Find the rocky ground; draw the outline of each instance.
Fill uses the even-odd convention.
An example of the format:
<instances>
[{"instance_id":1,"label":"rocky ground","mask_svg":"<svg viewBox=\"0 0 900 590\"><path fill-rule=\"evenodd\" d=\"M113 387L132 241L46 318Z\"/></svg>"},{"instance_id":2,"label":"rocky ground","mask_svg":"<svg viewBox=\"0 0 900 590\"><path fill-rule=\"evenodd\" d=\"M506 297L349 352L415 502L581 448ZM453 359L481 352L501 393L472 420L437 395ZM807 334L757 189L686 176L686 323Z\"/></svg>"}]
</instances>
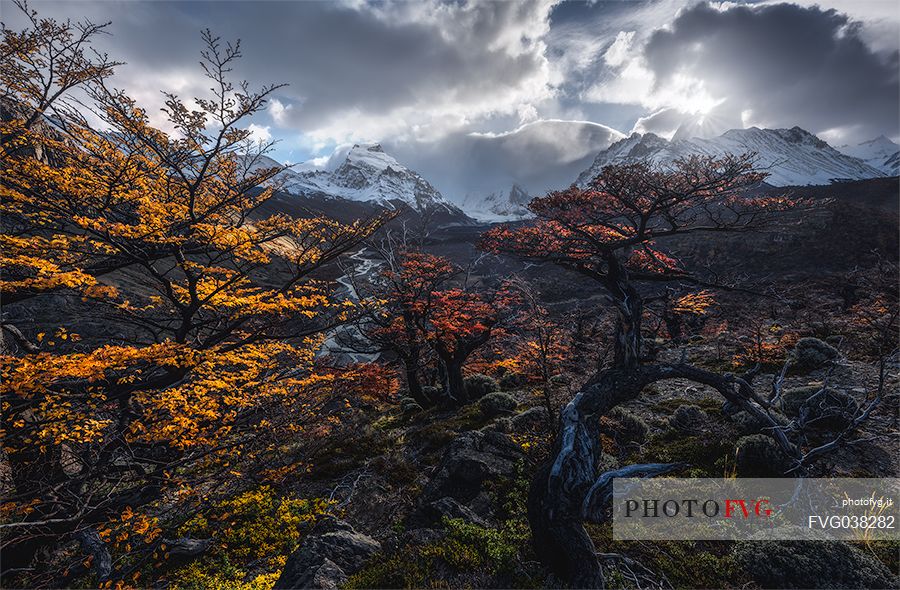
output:
<instances>
[{"instance_id":1,"label":"rocky ground","mask_svg":"<svg viewBox=\"0 0 900 590\"><path fill-rule=\"evenodd\" d=\"M502 403L487 398L456 411L391 408L378 417L335 433L311 461L316 467L293 490L301 497L321 496L336 500L332 516L319 522L288 561L275 587L357 588L384 587L555 587L560 584L535 560L524 510L528 481L538 465L547 458L551 442L547 412L538 391L527 388L492 395ZM896 587L898 566L897 543L807 545L802 543L615 542L608 526L589 528L599 551L603 553L611 587L827 587ZM641 397L601 419L605 464L612 468L634 462L677 461L691 464L681 476L722 477L751 474L735 450L755 431L753 424L724 406L713 390L675 379L649 388ZM898 473L898 366L889 367L885 399L851 443L816 463L814 475L896 477ZM870 364L840 358L831 366L787 377L784 394L808 386L832 388L863 404L877 388L878 371ZM754 383L759 395L768 396L774 374L759 374ZM556 404L567 399L575 385L558 384ZM688 356L708 356L706 346L699 342L688 350ZM815 435L826 441L829 432L822 428ZM829 565L839 557L840 567Z\"/></svg>"}]
</instances>

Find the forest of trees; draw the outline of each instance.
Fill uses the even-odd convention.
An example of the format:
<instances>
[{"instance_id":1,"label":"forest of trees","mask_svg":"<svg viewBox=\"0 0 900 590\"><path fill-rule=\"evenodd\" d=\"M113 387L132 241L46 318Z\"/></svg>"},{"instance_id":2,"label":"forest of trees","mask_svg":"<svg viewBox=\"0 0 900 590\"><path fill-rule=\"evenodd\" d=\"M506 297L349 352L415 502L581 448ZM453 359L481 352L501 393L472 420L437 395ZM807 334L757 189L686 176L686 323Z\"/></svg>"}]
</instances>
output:
<instances>
[{"instance_id":1,"label":"forest of trees","mask_svg":"<svg viewBox=\"0 0 900 590\"><path fill-rule=\"evenodd\" d=\"M206 98L165 94L166 132L152 125L149 113L109 81L120 63L91 49L106 25L53 21L22 7L31 25L21 32L4 27L0 50L2 173L2 282L2 430L0 542L3 587L273 587L287 559L321 520L352 514L354 499L377 493L359 482L376 470L397 474L384 504L411 511L467 420L500 432L522 456L515 475L520 494L507 493L500 525L459 523L458 514L442 521L458 551L416 556L466 574L480 568L495 577L441 582L440 569L403 577L349 577L349 586L521 584L522 562L540 564L528 574L538 586L654 585L643 565L632 582L604 561L601 543L609 516L601 476L684 473L691 460L620 441L629 420L646 430L646 420L619 410L669 382L710 392L709 419L729 423L719 406L743 415L752 435L768 439L772 471L785 476L821 474L827 458L844 450L875 417L896 422L895 363L898 324L896 252L874 253L842 276L839 291L817 290L815 270L808 278L756 277L736 260L725 274L684 255L698 239L720 240L727 258L731 238L793 232L828 203L811 199L747 196L765 178L751 154L687 158L666 169L646 163L607 167L587 188L570 187L532 200L529 221L485 229L472 253L463 258L436 250L428 227L413 229L398 209L343 223L314 212L301 216L266 212L283 168L258 165L271 146L252 141L249 123L279 86L253 87L230 78L242 49L206 31L200 65L212 89ZM805 349L825 357L812 369L826 372L800 404L829 390L838 354L869 370L862 397L844 405L839 425L823 433L809 414L783 421L789 379L801 373ZM355 298L335 285L347 255L363 248L378 262L369 276L349 275ZM389 423L400 434L391 441L411 450L402 467L372 467L374 458L406 456L375 437ZM564 299L528 270L539 267L566 279ZM512 415L525 406L541 410L535 426L517 431ZM680 548L685 562L709 550ZM385 543L383 569L398 560ZM347 350L375 360L348 363Z\"/></svg>"}]
</instances>

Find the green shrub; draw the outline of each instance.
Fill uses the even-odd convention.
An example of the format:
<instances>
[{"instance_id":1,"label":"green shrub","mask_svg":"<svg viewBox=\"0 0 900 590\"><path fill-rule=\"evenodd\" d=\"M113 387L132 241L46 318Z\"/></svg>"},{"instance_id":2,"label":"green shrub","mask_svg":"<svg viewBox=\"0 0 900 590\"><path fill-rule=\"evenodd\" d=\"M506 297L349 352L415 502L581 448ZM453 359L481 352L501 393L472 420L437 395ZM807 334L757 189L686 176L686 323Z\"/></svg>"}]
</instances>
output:
<instances>
[{"instance_id":1,"label":"green shrub","mask_svg":"<svg viewBox=\"0 0 900 590\"><path fill-rule=\"evenodd\" d=\"M417 544L407 544L394 554L381 559L371 560L368 566L350 576L344 588L348 590L359 588L436 588L448 586L448 579L456 575L470 575L477 572L482 572L492 575L510 575L519 565L519 551L528 545L529 532L527 523L523 520L507 521L499 528L487 528L457 519L443 519L446 536L436 541Z\"/></svg>"},{"instance_id":2,"label":"green shrub","mask_svg":"<svg viewBox=\"0 0 900 590\"><path fill-rule=\"evenodd\" d=\"M791 365L795 370L804 371L809 371L821 368L837 358L840 354L836 349L827 343L817 338L809 337L799 339L790 355Z\"/></svg>"},{"instance_id":3,"label":"green shrub","mask_svg":"<svg viewBox=\"0 0 900 590\"><path fill-rule=\"evenodd\" d=\"M679 405L668 420L670 427L680 431L689 432L698 430L708 419L708 415L699 406L692 404Z\"/></svg>"},{"instance_id":4,"label":"green shrub","mask_svg":"<svg viewBox=\"0 0 900 590\"><path fill-rule=\"evenodd\" d=\"M490 393L500 391L500 386L496 380L489 376L481 374L474 374L465 378L464 383L467 397L470 399L478 399Z\"/></svg>"},{"instance_id":5,"label":"green shrub","mask_svg":"<svg viewBox=\"0 0 900 590\"><path fill-rule=\"evenodd\" d=\"M759 433L762 429L770 426L768 422L760 419L744 410L740 410L729 415L728 419L736 426L738 431L743 434L750 434ZM786 426L789 422L788 418L776 411L770 411L770 414L774 420L782 426Z\"/></svg>"},{"instance_id":6,"label":"green shrub","mask_svg":"<svg viewBox=\"0 0 900 590\"><path fill-rule=\"evenodd\" d=\"M649 427L643 419L632 412L620 407L614 407L606 416L612 423L612 429L614 438L621 444L633 443L641 443L645 441L649 433Z\"/></svg>"},{"instance_id":7,"label":"green shrub","mask_svg":"<svg viewBox=\"0 0 900 590\"><path fill-rule=\"evenodd\" d=\"M790 460L772 438L763 434L754 434L738 439L736 445L735 462L736 474L740 477L781 477L790 467Z\"/></svg>"},{"instance_id":8,"label":"green shrub","mask_svg":"<svg viewBox=\"0 0 900 590\"><path fill-rule=\"evenodd\" d=\"M210 550L191 563L175 570L168 576L173 588L196 589L218 589L264 590L271 587L279 576L286 559L299 545L303 529L309 528L333 506L334 502L323 498L307 499L278 496L270 486L261 486L213 504L208 510L197 514L179 528L178 535L196 538L210 538L213 542Z\"/></svg>"},{"instance_id":9,"label":"green shrub","mask_svg":"<svg viewBox=\"0 0 900 590\"><path fill-rule=\"evenodd\" d=\"M830 429L840 429L846 427L852 420L858 408L854 398L844 391L816 386L809 386L797 388L787 389L782 393L781 407L787 415L797 418L802 417L805 422L816 427Z\"/></svg>"},{"instance_id":10,"label":"green shrub","mask_svg":"<svg viewBox=\"0 0 900 590\"><path fill-rule=\"evenodd\" d=\"M521 373L513 371L508 371L500 378L499 383L500 389L504 391L513 391L521 388L527 384L527 377Z\"/></svg>"},{"instance_id":11,"label":"green shrub","mask_svg":"<svg viewBox=\"0 0 900 590\"><path fill-rule=\"evenodd\" d=\"M506 393L498 392L494 392L486 395L479 400L478 405L483 416L490 417L511 413L517 408L517 402L512 396Z\"/></svg>"}]
</instances>

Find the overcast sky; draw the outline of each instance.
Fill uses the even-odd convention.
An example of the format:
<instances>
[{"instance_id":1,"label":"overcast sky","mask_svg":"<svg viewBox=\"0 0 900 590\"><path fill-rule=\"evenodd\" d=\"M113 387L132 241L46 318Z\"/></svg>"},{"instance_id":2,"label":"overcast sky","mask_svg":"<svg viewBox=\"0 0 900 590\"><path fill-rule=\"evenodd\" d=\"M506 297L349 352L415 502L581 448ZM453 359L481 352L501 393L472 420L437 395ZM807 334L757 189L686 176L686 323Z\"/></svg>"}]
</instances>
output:
<instances>
[{"instance_id":1,"label":"overcast sky","mask_svg":"<svg viewBox=\"0 0 900 590\"><path fill-rule=\"evenodd\" d=\"M250 2L86 1L48 2L31 0L32 7L49 17L111 21L110 35L100 41L100 49L128 63L117 70L115 81L155 113L162 103L161 88L186 96L203 95L207 86L197 65L201 29L208 27L225 39L241 39L245 57L234 72L254 84L288 83L253 122L258 137L280 139L275 157L283 161L327 160L337 147L354 142L379 141L413 168L432 170L443 157L456 157L472 143L502 142L525 124L553 158L571 161L593 146L574 146L566 126L534 124L544 120L590 121L626 134L644 130L670 136L686 117L701 117L719 127L803 127L835 145L855 143L883 134L898 140L900 13L896 0L828 0L793 3L711 3L686 0L561 2L546 0L511 2L425 0L414 2ZM22 22L8 0L2 0L3 23L15 29ZM586 134L595 140L606 128L590 127ZM531 140L505 143L528 149Z\"/></svg>"}]
</instances>

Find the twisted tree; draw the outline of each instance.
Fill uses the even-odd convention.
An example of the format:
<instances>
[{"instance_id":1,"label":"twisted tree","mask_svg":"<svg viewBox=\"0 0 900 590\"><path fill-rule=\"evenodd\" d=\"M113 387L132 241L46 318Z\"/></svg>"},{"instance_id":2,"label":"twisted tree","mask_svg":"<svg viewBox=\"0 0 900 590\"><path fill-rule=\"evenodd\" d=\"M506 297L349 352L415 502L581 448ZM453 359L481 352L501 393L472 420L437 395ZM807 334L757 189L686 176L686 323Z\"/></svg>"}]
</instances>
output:
<instances>
[{"instance_id":1,"label":"twisted tree","mask_svg":"<svg viewBox=\"0 0 900 590\"><path fill-rule=\"evenodd\" d=\"M774 221L777 215L799 205L784 198L753 199L742 196L745 190L761 182L766 174L755 171L753 155L717 157L694 156L678 161L670 169L644 163L606 167L588 188L573 187L533 200L528 207L537 219L521 227L497 227L484 234L483 247L494 253L511 254L533 262L556 264L591 278L605 291L616 312L612 365L590 379L561 412L559 431L551 461L537 472L531 484L528 503L529 520L536 552L549 568L574 587L603 587L602 574L593 543L582 525L585 520L603 521L608 507L601 500L609 494L613 476L650 476L671 471L678 466L662 464L634 465L614 473L597 474L600 449L597 420L615 406L635 398L652 382L681 377L712 387L730 401L773 427L771 431L783 448L799 461L802 457L768 414L768 403L755 394L750 384L753 375L718 374L689 365L647 362L641 330L645 301L642 285L677 281L686 285L714 287L664 251L658 240L677 236L723 232L750 232Z\"/></svg>"}]
</instances>

